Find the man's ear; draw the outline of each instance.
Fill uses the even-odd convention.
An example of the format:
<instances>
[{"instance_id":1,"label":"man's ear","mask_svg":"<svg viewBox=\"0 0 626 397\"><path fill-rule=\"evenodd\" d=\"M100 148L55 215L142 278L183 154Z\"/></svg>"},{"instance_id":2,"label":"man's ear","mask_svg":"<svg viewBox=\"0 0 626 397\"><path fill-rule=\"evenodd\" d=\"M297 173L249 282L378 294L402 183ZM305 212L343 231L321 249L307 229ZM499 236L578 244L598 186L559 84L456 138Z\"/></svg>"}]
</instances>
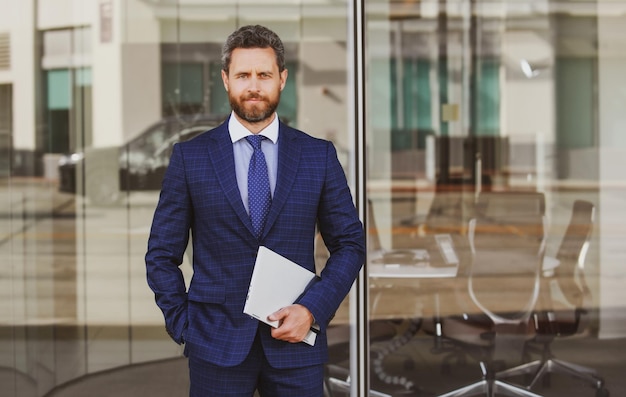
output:
<instances>
[{"instance_id":1,"label":"man's ear","mask_svg":"<svg viewBox=\"0 0 626 397\"><path fill-rule=\"evenodd\" d=\"M289 70L285 69L280 73L280 91L282 91L284 89L288 75L288 71Z\"/></svg>"},{"instance_id":2,"label":"man's ear","mask_svg":"<svg viewBox=\"0 0 626 397\"><path fill-rule=\"evenodd\" d=\"M228 82L229 80L227 72L223 70L221 70L221 74L225 90L228 92Z\"/></svg>"}]
</instances>

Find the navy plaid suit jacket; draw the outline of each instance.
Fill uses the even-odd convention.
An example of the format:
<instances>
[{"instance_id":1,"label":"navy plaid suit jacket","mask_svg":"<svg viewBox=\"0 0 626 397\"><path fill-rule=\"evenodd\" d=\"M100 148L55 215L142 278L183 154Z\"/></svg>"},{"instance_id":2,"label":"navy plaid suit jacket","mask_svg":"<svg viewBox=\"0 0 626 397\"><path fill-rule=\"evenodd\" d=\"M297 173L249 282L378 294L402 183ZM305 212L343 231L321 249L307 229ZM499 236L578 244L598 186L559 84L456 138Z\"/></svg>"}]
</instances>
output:
<instances>
[{"instance_id":1,"label":"navy plaid suit jacket","mask_svg":"<svg viewBox=\"0 0 626 397\"><path fill-rule=\"evenodd\" d=\"M246 357L255 338L260 322L242 313L258 247L263 245L314 272L314 240L317 224L331 255L319 279L298 301L311 311L321 329L314 347L302 343L293 344L273 339L266 326L262 328L261 339L269 363L275 368L294 368L327 362L326 327L349 290L363 263L365 252L364 231L353 203L346 179L332 143L311 136L280 123L277 185L263 233L259 240L255 236L251 222L242 202L236 179L232 144L226 123L189 141L175 145L154 216L146 257L148 283L164 316L168 333L178 343L185 342L188 355L222 366L238 365ZM188 292L178 266L182 263L190 230L192 238L194 274Z\"/></svg>"}]
</instances>

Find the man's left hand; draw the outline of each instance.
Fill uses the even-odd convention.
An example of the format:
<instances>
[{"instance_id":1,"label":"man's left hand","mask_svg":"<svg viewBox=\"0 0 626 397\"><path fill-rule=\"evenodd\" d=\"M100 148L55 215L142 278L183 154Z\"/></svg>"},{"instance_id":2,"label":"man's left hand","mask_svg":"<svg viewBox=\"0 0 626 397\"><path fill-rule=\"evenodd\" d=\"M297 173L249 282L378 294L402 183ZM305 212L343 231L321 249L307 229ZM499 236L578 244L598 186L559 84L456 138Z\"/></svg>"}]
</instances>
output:
<instances>
[{"instance_id":1,"label":"man's left hand","mask_svg":"<svg viewBox=\"0 0 626 397\"><path fill-rule=\"evenodd\" d=\"M271 333L273 338L293 343L295 343L303 341L313 324L314 319L312 314L305 306L298 304L293 304L279 310L268 317L269 321L279 321L279 328L272 328Z\"/></svg>"}]
</instances>

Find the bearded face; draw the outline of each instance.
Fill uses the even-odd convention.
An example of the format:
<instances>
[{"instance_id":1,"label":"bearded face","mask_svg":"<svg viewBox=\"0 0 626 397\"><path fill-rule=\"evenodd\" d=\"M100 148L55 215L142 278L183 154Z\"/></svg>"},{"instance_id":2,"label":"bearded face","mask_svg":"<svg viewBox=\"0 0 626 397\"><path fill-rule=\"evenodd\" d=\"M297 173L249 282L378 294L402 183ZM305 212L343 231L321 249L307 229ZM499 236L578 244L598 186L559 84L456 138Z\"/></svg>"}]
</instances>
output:
<instances>
[{"instance_id":1,"label":"bearded face","mask_svg":"<svg viewBox=\"0 0 626 397\"><path fill-rule=\"evenodd\" d=\"M280 101L280 95L287 79L287 70L279 71L274 51L270 48L239 48L232 51L231 62L228 71L222 71L222 77L232 110L238 119L251 130L258 130L271 121Z\"/></svg>"},{"instance_id":2,"label":"bearded face","mask_svg":"<svg viewBox=\"0 0 626 397\"><path fill-rule=\"evenodd\" d=\"M257 93L247 93L237 96L230 92L229 93L229 101L232 109L235 113L240 118L250 123L258 123L268 119L273 115L277 108L280 100L280 90L271 97L270 96Z\"/></svg>"}]
</instances>

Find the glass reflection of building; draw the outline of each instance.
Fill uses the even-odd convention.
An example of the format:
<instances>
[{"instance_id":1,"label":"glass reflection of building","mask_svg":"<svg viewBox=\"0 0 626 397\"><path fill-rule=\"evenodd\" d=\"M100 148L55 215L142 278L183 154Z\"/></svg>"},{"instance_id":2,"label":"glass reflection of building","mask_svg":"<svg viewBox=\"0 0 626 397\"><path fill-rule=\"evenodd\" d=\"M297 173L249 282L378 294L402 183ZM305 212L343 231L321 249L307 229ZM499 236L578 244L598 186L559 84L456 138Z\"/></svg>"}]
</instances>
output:
<instances>
[{"instance_id":1,"label":"glass reflection of building","mask_svg":"<svg viewBox=\"0 0 626 397\"><path fill-rule=\"evenodd\" d=\"M466 258L467 225L479 192L541 192L545 196L547 225L545 256L556 256L576 199L592 202L598 211L583 271L593 300L591 322L580 342L568 342L599 360L610 352L603 344L623 341L626 325L623 321L621 251L624 177L620 171L626 140L623 127L625 37L622 28L626 3L619 1L519 1L445 0L397 1L308 1L64 0L0 1L0 84L0 171L2 207L0 249L6 265L0 271L0 380L9 396L43 395L71 381L106 370L122 370L130 365L180 357L182 349L169 341L145 281L143 258L148 229L158 192L124 185L114 205L100 206L93 198L104 180L87 170L106 169L119 180L120 161L130 162L127 142L142 142L140 134L159 121L179 120L151 144L155 149L134 155L132 161L155 168L155 153L178 132L194 127L185 120L200 114L226 117L229 110L220 75L221 42L235 27L250 23L267 24L285 39L289 77L278 113L287 122L315 136L335 142L369 234L370 250L420 249L430 234L452 234L461 258ZM381 277L368 267L334 320L340 333L353 336L331 350L333 368L351 374L353 395L363 395L367 387L394 395L406 385L391 385L387 375L442 394L450 377L425 376L418 357L432 337L424 326L380 364L380 347L398 340L419 320L430 320L430 281ZM59 191L59 159L70 152L81 158L72 172L75 194ZM626 360L620 357L603 366L609 389L617 396L626 386L621 379L609 378ZM444 224L425 226L434 213L454 216ZM106 149L113 152L99 164L92 152ZM429 368L436 373L442 356L435 356ZM181 269L190 278L189 254ZM394 372L405 358L403 371Z\"/></svg>"}]
</instances>

